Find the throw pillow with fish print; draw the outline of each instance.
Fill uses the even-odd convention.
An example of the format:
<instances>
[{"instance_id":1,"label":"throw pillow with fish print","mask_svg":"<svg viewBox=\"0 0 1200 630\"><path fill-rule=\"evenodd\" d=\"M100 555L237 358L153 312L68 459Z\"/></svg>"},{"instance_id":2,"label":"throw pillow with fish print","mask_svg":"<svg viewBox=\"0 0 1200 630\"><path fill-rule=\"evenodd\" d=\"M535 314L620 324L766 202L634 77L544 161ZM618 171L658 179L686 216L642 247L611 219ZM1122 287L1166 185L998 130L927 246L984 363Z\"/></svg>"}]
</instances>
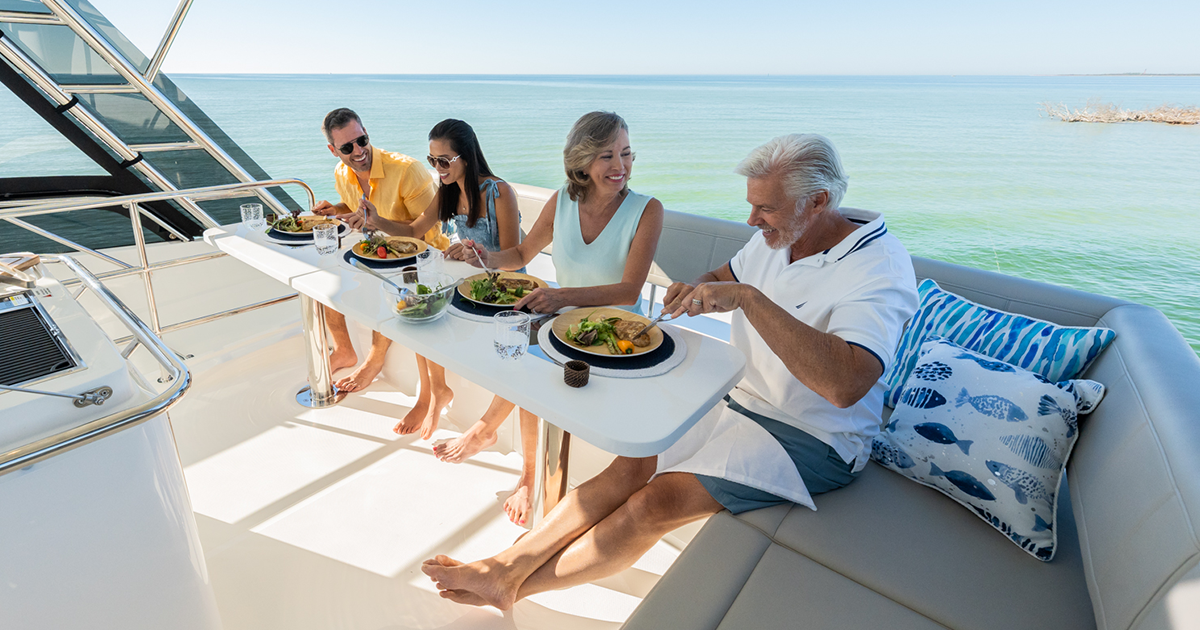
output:
<instances>
[{"instance_id":1,"label":"throw pillow with fish print","mask_svg":"<svg viewBox=\"0 0 1200 630\"><path fill-rule=\"evenodd\" d=\"M1027 552L1042 561L1050 561L1055 554L1057 493L1065 466L1080 430L1079 417L1092 411L1105 395L1104 385L1091 380L1066 380L1055 383L1043 376L966 349L946 339L933 335L922 344L915 367L901 389L895 410L873 443L872 458L885 467L939 491L965 506Z\"/></svg>"},{"instance_id":2,"label":"throw pillow with fish print","mask_svg":"<svg viewBox=\"0 0 1200 630\"><path fill-rule=\"evenodd\" d=\"M1097 327L1070 327L995 309L973 302L939 287L935 281L926 278L918 287L920 299L918 310L901 336L894 359L884 377L886 386L885 405L895 408L904 392L903 386L914 372L923 342L933 336L942 337L978 353L994 367L1024 368L1055 382L1079 378L1116 336L1115 330ZM930 368L930 375L939 375L938 368Z\"/></svg>"}]
</instances>

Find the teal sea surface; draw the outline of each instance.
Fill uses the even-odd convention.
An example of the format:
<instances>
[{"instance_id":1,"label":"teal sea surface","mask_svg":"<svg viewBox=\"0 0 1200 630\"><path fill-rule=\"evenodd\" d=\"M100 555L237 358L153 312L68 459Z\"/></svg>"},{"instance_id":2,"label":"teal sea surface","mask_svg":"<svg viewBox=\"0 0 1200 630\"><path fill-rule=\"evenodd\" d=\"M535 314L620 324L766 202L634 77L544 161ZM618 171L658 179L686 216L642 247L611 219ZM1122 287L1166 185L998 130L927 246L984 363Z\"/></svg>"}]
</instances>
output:
<instances>
[{"instance_id":1,"label":"teal sea surface","mask_svg":"<svg viewBox=\"0 0 1200 630\"><path fill-rule=\"evenodd\" d=\"M567 131L579 114L598 109L618 111L629 123L636 161L630 186L659 199L671 210L742 221L748 216L744 181L732 169L749 150L774 136L794 132L825 134L838 148L851 181L843 205L878 210L913 254L1138 301L1163 310L1196 350L1200 351L1200 126L1066 123L1046 117L1041 102L1079 107L1094 98L1135 110L1167 103L1200 107L1200 77L1103 76L1061 77L735 77L171 75L174 80L272 176L303 178L324 198L333 198L331 155L319 128L325 112L344 105L359 112L375 146L420 157L428 153L427 130L444 118L461 118L474 126L493 171L509 181L556 188L563 184L561 153Z\"/></svg>"}]
</instances>

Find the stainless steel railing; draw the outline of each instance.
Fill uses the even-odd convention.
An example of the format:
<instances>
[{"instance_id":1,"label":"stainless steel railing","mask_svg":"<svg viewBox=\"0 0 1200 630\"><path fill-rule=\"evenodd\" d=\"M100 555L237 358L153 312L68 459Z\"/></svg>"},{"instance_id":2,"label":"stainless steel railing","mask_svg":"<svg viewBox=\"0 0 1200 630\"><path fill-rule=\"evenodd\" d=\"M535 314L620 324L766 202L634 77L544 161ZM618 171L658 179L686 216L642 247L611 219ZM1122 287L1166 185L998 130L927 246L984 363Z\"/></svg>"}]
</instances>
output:
<instances>
[{"instance_id":1,"label":"stainless steel railing","mask_svg":"<svg viewBox=\"0 0 1200 630\"><path fill-rule=\"evenodd\" d=\"M180 359L151 330L94 275L69 255L57 255L46 257L67 266L128 329L137 343L144 347L171 377L166 389L148 401L0 454L0 475L28 466L144 422L166 411L181 399L191 384L190 373Z\"/></svg>"},{"instance_id":2,"label":"stainless steel railing","mask_svg":"<svg viewBox=\"0 0 1200 630\"><path fill-rule=\"evenodd\" d=\"M267 181L238 183L182 190L172 190L114 197L39 201L16 207L0 207L0 219L114 265L118 269L94 275L100 279L111 279L134 275L143 275L150 320L150 328L155 335L168 333L281 303L296 298L295 293L168 325L161 323L153 283L153 271L201 262L226 256L225 252L213 252L156 263L150 263L142 230L142 216L149 217L157 222L158 218L140 206L145 203L186 198L196 201L244 196L245 192L255 189L288 185L298 185L306 191L310 209L316 203L314 190L300 179L279 179ZM22 220L23 217L109 207L122 206L128 209L138 257L138 265L133 265L60 236ZM64 286L82 285L81 292L92 288L81 280L65 280ZM118 344L133 340L133 335L116 340Z\"/></svg>"}]
</instances>

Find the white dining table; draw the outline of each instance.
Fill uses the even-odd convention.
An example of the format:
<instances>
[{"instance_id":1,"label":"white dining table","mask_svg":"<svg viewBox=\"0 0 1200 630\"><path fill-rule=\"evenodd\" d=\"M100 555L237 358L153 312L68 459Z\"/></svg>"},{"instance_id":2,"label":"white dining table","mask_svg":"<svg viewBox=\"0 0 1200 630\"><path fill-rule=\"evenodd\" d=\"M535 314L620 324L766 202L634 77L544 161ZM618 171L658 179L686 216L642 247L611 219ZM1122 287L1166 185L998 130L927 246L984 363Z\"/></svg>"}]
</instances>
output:
<instances>
[{"instance_id":1,"label":"white dining table","mask_svg":"<svg viewBox=\"0 0 1200 630\"><path fill-rule=\"evenodd\" d=\"M344 237L341 251L320 257L313 246L291 247L271 243L265 236L238 224L211 228L204 233L205 241L250 266L292 287L300 295L309 365L310 400L299 394L298 400L315 408L335 404L342 394L333 389L323 315L317 304L329 307L540 417L538 483L536 517L549 510L566 491L566 470L571 434L613 454L634 457L654 456L670 446L725 396L745 374L745 355L724 341L683 328L677 328L688 350L683 363L664 374L642 378L614 378L592 375L587 385L577 389L564 384L563 368L535 350L515 361L501 359L493 347L494 325L468 320L449 313L430 323L410 323L399 320L385 302L380 279L347 266L342 256L357 239L357 232ZM480 273L479 269L460 261L444 261L442 270L457 279Z\"/></svg>"}]
</instances>

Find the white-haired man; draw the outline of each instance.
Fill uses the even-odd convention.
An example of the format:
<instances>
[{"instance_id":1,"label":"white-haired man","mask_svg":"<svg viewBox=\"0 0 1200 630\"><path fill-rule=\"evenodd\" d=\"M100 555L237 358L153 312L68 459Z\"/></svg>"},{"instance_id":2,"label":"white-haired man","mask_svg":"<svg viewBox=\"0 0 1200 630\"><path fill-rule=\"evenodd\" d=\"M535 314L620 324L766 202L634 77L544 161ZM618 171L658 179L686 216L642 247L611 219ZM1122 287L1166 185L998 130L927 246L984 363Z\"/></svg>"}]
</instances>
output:
<instances>
[{"instance_id":1,"label":"white-haired man","mask_svg":"<svg viewBox=\"0 0 1200 630\"><path fill-rule=\"evenodd\" d=\"M747 355L747 374L728 398L660 456L638 459L619 457L604 471L569 494L530 533L499 555L465 565L442 555L425 562L423 569L437 584L442 596L463 603L506 609L529 594L588 582L628 568L666 532L726 508L736 513L789 501L813 507L811 496L848 485L868 462L871 440L880 430L884 385L880 382L903 328L918 304L910 256L876 213L838 210L847 183L835 148L821 135L792 135L776 138L754 150L736 169L747 178L747 199L752 207L748 223L760 230L731 261L690 284L675 283L664 300L676 315L734 311L730 341Z\"/></svg>"}]
</instances>

